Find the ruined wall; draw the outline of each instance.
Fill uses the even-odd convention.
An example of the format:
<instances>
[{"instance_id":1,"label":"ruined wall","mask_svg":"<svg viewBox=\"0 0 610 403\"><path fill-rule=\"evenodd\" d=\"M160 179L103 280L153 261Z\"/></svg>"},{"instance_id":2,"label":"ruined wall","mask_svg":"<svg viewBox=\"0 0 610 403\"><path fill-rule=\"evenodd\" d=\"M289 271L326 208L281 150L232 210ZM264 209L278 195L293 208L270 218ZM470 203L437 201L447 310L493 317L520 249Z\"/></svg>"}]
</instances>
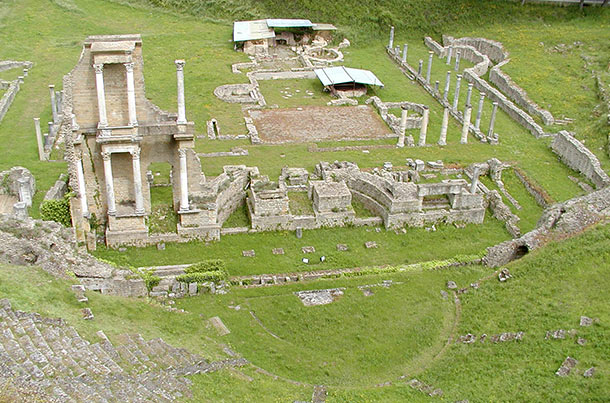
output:
<instances>
[{"instance_id":1,"label":"ruined wall","mask_svg":"<svg viewBox=\"0 0 610 403\"><path fill-rule=\"evenodd\" d=\"M530 99L525 90L520 87L512 80L510 76L502 71L501 68L511 60L507 59L491 68L489 75L489 81L501 90L506 95L532 115L536 115L540 117L545 125L551 125L555 122L552 114L548 111L539 107L535 102Z\"/></svg>"},{"instance_id":2,"label":"ruined wall","mask_svg":"<svg viewBox=\"0 0 610 403\"><path fill-rule=\"evenodd\" d=\"M579 141L572 136L566 131L560 131L551 144L551 149L560 157L562 161L571 168L581 173L599 188L610 185L610 179L601 167L599 161L595 155L590 151Z\"/></svg>"}]
</instances>

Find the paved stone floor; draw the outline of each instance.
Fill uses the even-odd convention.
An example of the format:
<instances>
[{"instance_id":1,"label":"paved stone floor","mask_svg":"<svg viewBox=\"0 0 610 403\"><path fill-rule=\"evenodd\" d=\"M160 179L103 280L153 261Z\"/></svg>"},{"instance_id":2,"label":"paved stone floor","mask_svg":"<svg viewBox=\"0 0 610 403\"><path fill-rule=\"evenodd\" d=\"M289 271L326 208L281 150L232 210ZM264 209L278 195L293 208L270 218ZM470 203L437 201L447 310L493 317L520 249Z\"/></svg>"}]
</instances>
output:
<instances>
[{"instance_id":1,"label":"paved stone floor","mask_svg":"<svg viewBox=\"0 0 610 403\"><path fill-rule=\"evenodd\" d=\"M357 106L325 107L316 106L297 108L275 109L269 109L250 112L262 142L267 143L298 142L378 139L393 136L392 132L372 107L364 105Z\"/></svg>"}]
</instances>

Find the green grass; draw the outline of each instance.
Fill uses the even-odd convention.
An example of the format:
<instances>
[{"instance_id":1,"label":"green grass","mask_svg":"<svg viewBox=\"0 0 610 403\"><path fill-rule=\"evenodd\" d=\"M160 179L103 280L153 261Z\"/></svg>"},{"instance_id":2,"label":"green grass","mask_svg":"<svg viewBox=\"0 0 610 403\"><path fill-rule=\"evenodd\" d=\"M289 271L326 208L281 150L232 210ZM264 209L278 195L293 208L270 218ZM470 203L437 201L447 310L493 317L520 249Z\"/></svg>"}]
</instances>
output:
<instances>
[{"instance_id":1,"label":"green grass","mask_svg":"<svg viewBox=\"0 0 610 403\"><path fill-rule=\"evenodd\" d=\"M99 246L94 255L112 261L119 265L145 266L194 263L205 259L218 258L226 261L228 270L231 275L237 275L293 272L326 269L405 264L431 260L447 259L456 255L478 254L487 247L510 238L503 224L488 216L482 225L471 224L460 230L451 225L439 225L436 232L427 231L422 228L407 228L404 234L380 229L360 227L332 228L304 231L302 239L297 239L293 232L286 231L251 234L239 234L223 236L220 241L209 243L195 241L187 243L166 244L166 250L160 251L154 246L141 248L129 247L123 252ZM317 252L309 256L312 262L319 262L319 257L323 255L327 258L324 263L306 264L301 262L303 246L314 246ZM257 257L249 258L242 257L242 251L254 249ZM347 244L351 250L345 252L338 252L335 245L340 243ZM367 241L376 241L379 247L375 249L366 249L363 244ZM285 251L285 255L272 255L272 249L282 247Z\"/></svg>"},{"instance_id":2,"label":"green grass","mask_svg":"<svg viewBox=\"0 0 610 403\"><path fill-rule=\"evenodd\" d=\"M86 292L89 301L86 305L78 302L69 288L71 282L58 279L37 268L0 265L0 296L11 301L13 308L30 312L37 312L44 316L64 318L70 326L74 326L86 339L93 342L98 340L94 333L102 329L112 340L116 335L124 333L141 333L145 339L160 337L175 346L187 348L191 351L213 359L222 357L221 348L208 338L214 333L207 329L204 322L195 314L183 314L170 312L162 308L158 304L139 299L107 296L94 292ZM93 321L83 321L81 310L85 306L91 308L95 316Z\"/></svg>"},{"instance_id":3,"label":"green grass","mask_svg":"<svg viewBox=\"0 0 610 403\"><path fill-rule=\"evenodd\" d=\"M296 215L314 215L312 200L308 198L307 192L288 192L289 202L289 207L291 214Z\"/></svg>"},{"instance_id":4,"label":"green grass","mask_svg":"<svg viewBox=\"0 0 610 403\"><path fill-rule=\"evenodd\" d=\"M172 187L153 187L150 189L151 197L151 212L147 219L147 224L149 228L149 233L153 234L177 232L177 226L179 218L173 206L173 202Z\"/></svg>"},{"instance_id":5,"label":"green grass","mask_svg":"<svg viewBox=\"0 0 610 403\"><path fill-rule=\"evenodd\" d=\"M259 80L259 85L262 93L268 105L277 105L282 108L294 108L304 106L325 106L332 98L328 92L323 92L323 87L321 83L318 79L301 79L297 80Z\"/></svg>"},{"instance_id":6,"label":"green grass","mask_svg":"<svg viewBox=\"0 0 610 403\"><path fill-rule=\"evenodd\" d=\"M367 208L365 207L363 203L356 199L352 198L352 200L351 204L357 218L364 218L373 217L376 215L375 214Z\"/></svg>"},{"instance_id":7,"label":"green grass","mask_svg":"<svg viewBox=\"0 0 610 403\"><path fill-rule=\"evenodd\" d=\"M223 224L223 228L246 227L250 227L250 221L248 212L248 208L245 202L244 202L233 212Z\"/></svg>"}]
</instances>

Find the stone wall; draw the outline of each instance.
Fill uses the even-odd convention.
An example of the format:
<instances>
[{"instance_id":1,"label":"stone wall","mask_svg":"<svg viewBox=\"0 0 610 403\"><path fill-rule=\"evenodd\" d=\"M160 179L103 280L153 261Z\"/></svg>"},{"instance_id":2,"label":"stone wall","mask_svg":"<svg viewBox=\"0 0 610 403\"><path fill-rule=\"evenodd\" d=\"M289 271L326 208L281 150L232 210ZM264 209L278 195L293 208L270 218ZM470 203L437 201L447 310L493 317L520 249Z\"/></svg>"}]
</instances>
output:
<instances>
[{"instance_id":1,"label":"stone wall","mask_svg":"<svg viewBox=\"0 0 610 403\"><path fill-rule=\"evenodd\" d=\"M67 174L61 173L59 178L51 188L47 192L45 195L44 200L57 200L62 199L67 192L68 188L67 183Z\"/></svg>"},{"instance_id":2,"label":"stone wall","mask_svg":"<svg viewBox=\"0 0 610 403\"><path fill-rule=\"evenodd\" d=\"M527 191L533 196L537 203L539 205L544 208L553 203L553 200L549 194L545 190L535 183L532 182L523 171L517 168L514 168L514 172L519 181L523 184Z\"/></svg>"},{"instance_id":3,"label":"stone wall","mask_svg":"<svg viewBox=\"0 0 610 403\"><path fill-rule=\"evenodd\" d=\"M473 83L477 90L485 92L486 96L494 102L498 102L500 108L508 114L514 120L537 137L546 136L545 132L528 113L521 109L505 96L502 92L491 85L485 80L480 77L488 70L483 68L485 62L481 61L472 68L464 69L463 75L465 80ZM455 39L449 36L443 36L443 42L446 48L450 46L455 47L470 46L474 49L470 52L464 52L464 57L471 61L475 62L474 55L478 58L481 56L499 62L504 60L508 55L499 42L488 40L484 38L465 38ZM434 42L429 39L428 44ZM432 49L439 48L435 45Z\"/></svg>"},{"instance_id":4,"label":"stone wall","mask_svg":"<svg viewBox=\"0 0 610 403\"><path fill-rule=\"evenodd\" d=\"M491 190L486 196L490 209L492 212L494 217L505 223L506 228L513 238L517 238L521 235L520 230L517 224L519 222L520 218L511 212L510 208L503 202L501 197L496 190Z\"/></svg>"},{"instance_id":5,"label":"stone wall","mask_svg":"<svg viewBox=\"0 0 610 403\"><path fill-rule=\"evenodd\" d=\"M560 203L551 206L544 211L535 229L516 239L510 240L488 248L486 254L483 259L483 263L490 267L498 267L506 264L513 260L522 256L530 251L543 246L548 242L554 239L564 239L571 236L577 235L589 227L610 218L610 187L606 187L595 192Z\"/></svg>"},{"instance_id":6,"label":"stone wall","mask_svg":"<svg viewBox=\"0 0 610 403\"><path fill-rule=\"evenodd\" d=\"M599 188L610 185L610 179L601 167L599 161L596 156L581 143L566 131L560 131L551 144L551 149L560 157L562 161L571 168L581 173Z\"/></svg>"},{"instance_id":7,"label":"stone wall","mask_svg":"<svg viewBox=\"0 0 610 403\"><path fill-rule=\"evenodd\" d=\"M0 122L1 122L11 105L16 95L20 89L20 80L18 79L11 82L8 86L8 88L0 100Z\"/></svg>"},{"instance_id":8,"label":"stone wall","mask_svg":"<svg viewBox=\"0 0 610 403\"><path fill-rule=\"evenodd\" d=\"M383 102L376 96L372 96L364 102L367 104L372 104L377 110L381 117L388 125L396 135L401 135L400 118L388 112L391 109L399 109L403 107L418 114L420 116L408 116L406 124L406 129L412 129L421 128L423 111L425 110L426 105L414 103L406 101L398 102Z\"/></svg>"},{"instance_id":9,"label":"stone wall","mask_svg":"<svg viewBox=\"0 0 610 403\"><path fill-rule=\"evenodd\" d=\"M502 71L501 68L511 60L507 59L491 68L489 75L489 81L493 84L517 104L526 110L530 115L538 115L542 120L545 125L552 125L554 122L554 118L549 111L541 108L533 101L529 97L526 91L520 87L512 80L510 76Z\"/></svg>"},{"instance_id":10,"label":"stone wall","mask_svg":"<svg viewBox=\"0 0 610 403\"><path fill-rule=\"evenodd\" d=\"M24 74L12 81L8 81L0 80L0 85L2 89L6 90L6 91L0 100L0 122L1 122L11 105L16 95L20 89L20 85L23 83L24 77L27 73L26 69L30 69L33 67L33 63L28 61L15 61L7 60L5 61L0 61L0 72L17 68L24 69Z\"/></svg>"}]
</instances>

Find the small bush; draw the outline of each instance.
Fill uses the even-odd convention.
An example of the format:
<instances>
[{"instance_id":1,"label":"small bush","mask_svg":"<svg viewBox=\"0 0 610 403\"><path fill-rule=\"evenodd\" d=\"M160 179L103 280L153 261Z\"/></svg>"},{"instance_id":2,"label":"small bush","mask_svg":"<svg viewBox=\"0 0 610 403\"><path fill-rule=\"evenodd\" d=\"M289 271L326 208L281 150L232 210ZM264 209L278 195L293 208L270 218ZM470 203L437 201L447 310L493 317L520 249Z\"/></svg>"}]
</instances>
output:
<instances>
[{"instance_id":1,"label":"small bush","mask_svg":"<svg viewBox=\"0 0 610 403\"><path fill-rule=\"evenodd\" d=\"M70 193L65 195L62 199L52 199L43 201L40 207L41 218L46 221L54 221L59 223L67 227L71 227L71 219L70 204L69 200L72 195Z\"/></svg>"},{"instance_id":2,"label":"small bush","mask_svg":"<svg viewBox=\"0 0 610 403\"><path fill-rule=\"evenodd\" d=\"M228 275L226 271L209 271L205 272L201 272L187 273L177 276L176 280L180 282L191 283L195 282L198 283L211 282L218 283L228 278Z\"/></svg>"},{"instance_id":3,"label":"small bush","mask_svg":"<svg viewBox=\"0 0 610 403\"><path fill-rule=\"evenodd\" d=\"M205 260L194 264L190 266L185 269L185 273L189 274L191 273L214 272L219 271L226 272L226 266L224 261L220 259L213 259L209 260Z\"/></svg>"},{"instance_id":4,"label":"small bush","mask_svg":"<svg viewBox=\"0 0 610 403\"><path fill-rule=\"evenodd\" d=\"M160 282L160 277L153 274L155 270L151 269L148 269L150 270L144 270L139 273L141 278L145 281L146 286L149 292L151 291L153 287L157 286Z\"/></svg>"}]
</instances>

